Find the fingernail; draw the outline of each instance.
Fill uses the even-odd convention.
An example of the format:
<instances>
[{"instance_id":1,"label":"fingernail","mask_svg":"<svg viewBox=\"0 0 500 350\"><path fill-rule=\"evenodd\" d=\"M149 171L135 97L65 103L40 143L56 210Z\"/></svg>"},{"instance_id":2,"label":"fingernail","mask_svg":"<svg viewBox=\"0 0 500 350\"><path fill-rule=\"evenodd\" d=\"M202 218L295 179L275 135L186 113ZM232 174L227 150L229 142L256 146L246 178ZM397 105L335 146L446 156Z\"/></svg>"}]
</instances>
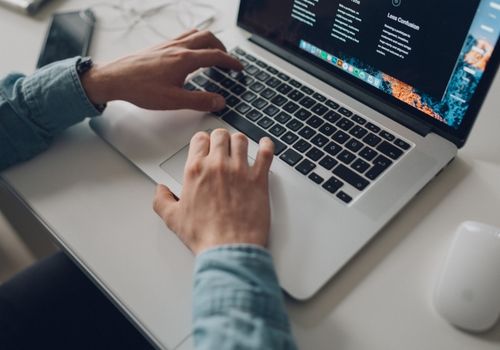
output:
<instances>
[{"instance_id":1,"label":"fingernail","mask_svg":"<svg viewBox=\"0 0 500 350\"><path fill-rule=\"evenodd\" d=\"M225 106L225 100L222 96L218 96L213 99L213 110L218 110L216 111L223 109Z\"/></svg>"}]
</instances>

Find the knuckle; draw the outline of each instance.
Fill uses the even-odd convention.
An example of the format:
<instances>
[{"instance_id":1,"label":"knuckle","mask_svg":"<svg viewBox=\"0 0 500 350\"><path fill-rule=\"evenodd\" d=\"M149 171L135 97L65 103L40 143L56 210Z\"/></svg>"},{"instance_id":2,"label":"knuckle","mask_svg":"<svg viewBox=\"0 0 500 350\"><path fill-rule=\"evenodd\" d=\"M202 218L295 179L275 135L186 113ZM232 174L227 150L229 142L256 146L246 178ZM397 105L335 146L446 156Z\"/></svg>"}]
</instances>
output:
<instances>
[{"instance_id":1,"label":"knuckle","mask_svg":"<svg viewBox=\"0 0 500 350\"><path fill-rule=\"evenodd\" d=\"M186 176L192 178L196 177L200 175L202 171L202 164L200 161L196 160L191 162L186 166Z\"/></svg>"}]
</instances>

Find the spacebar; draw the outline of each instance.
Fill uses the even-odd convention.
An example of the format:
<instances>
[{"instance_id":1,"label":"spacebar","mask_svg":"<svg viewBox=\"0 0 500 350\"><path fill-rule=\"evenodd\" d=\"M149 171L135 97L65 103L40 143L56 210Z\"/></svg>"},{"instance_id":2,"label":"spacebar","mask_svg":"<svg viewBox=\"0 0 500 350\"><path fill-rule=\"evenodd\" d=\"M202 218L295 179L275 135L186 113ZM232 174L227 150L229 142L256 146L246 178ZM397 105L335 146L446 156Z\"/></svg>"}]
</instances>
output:
<instances>
[{"instance_id":1,"label":"spacebar","mask_svg":"<svg viewBox=\"0 0 500 350\"><path fill-rule=\"evenodd\" d=\"M255 142L259 143L260 139L264 137L269 137L274 143L275 147L274 154L278 155L286 149L286 145L263 130L251 123L243 117L233 111L230 111L223 116L222 119L223 120L232 126L246 135Z\"/></svg>"}]
</instances>

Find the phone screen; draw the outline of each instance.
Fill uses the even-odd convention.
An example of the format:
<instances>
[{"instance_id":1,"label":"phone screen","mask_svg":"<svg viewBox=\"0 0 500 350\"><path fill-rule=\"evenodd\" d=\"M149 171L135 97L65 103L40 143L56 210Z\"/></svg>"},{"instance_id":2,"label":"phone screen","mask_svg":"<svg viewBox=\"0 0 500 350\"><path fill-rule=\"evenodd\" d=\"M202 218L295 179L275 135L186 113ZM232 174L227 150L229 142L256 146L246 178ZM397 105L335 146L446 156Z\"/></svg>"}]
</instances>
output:
<instances>
[{"instance_id":1,"label":"phone screen","mask_svg":"<svg viewBox=\"0 0 500 350\"><path fill-rule=\"evenodd\" d=\"M37 69L53 62L77 56L87 56L95 23L95 15L89 10L81 11L55 14L47 34L43 48L38 61Z\"/></svg>"}]
</instances>

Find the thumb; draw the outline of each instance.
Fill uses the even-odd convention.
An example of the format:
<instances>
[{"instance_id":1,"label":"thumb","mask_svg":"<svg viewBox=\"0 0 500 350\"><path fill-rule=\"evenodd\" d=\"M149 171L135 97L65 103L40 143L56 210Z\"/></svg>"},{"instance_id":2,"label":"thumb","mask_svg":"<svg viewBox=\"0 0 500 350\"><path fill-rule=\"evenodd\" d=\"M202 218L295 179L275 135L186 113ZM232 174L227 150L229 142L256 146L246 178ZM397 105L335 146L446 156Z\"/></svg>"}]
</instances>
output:
<instances>
[{"instance_id":1,"label":"thumb","mask_svg":"<svg viewBox=\"0 0 500 350\"><path fill-rule=\"evenodd\" d=\"M190 91L182 89L179 89L176 98L176 104L179 109L190 109L200 111L204 111L213 112L221 110L225 107L225 101L224 97L218 94L200 91Z\"/></svg>"},{"instance_id":2,"label":"thumb","mask_svg":"<svg viewBox=\"0 0 500 350\"><path fill-rule=\"evenodd\" d=\"M157 186L155 196L153 203L153 209L165 222L168 225L177 207L178 200L176 196L171 192L169 188L161 184Z\"/></svg>"}]
</instances>

